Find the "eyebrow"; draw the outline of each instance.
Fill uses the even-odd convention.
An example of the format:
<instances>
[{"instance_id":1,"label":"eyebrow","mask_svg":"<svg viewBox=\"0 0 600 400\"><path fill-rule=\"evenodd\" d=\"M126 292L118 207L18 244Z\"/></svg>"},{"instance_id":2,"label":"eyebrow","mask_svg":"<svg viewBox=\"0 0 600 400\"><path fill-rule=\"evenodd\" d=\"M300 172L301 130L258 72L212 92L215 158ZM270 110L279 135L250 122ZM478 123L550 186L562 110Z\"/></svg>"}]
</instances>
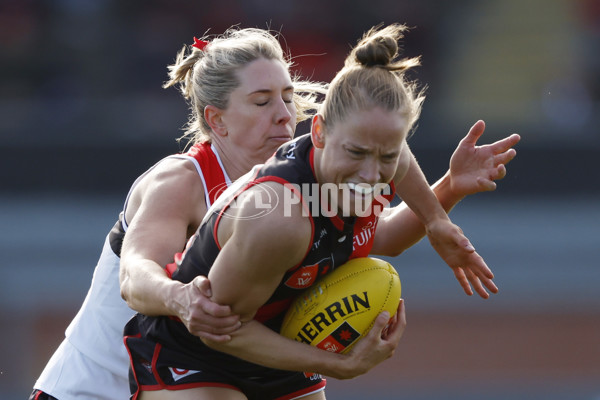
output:
<instances>
[{"instance_id":1,"label":"eyebrow","mask_svg":"<svg viewBox=\"0 0 600 400\"><path fill-rule=\"evenodd\" d=\"M273 92L273 90L269 89L259 89L249 93L248 96L255 94L268 94ZM291 84L290 86L286 86L283 90L285 92L294 90L294 88Z\"/></svg>"},{"instance_id":2,"label":"eyebrow","mask_svg":"<svg viewBox=\"0 0 600 400\"><path fill-rule=\"evenodd\" d=\"M372 153L373 151L372 149L358 145L350 143L349 143L345 145L346 147L355 150L362 151L368 153ZM395 156L399 154L399 152L395 151L387 153L380 154L385 157L390 156Z\"/></svg>"}]
</instances>

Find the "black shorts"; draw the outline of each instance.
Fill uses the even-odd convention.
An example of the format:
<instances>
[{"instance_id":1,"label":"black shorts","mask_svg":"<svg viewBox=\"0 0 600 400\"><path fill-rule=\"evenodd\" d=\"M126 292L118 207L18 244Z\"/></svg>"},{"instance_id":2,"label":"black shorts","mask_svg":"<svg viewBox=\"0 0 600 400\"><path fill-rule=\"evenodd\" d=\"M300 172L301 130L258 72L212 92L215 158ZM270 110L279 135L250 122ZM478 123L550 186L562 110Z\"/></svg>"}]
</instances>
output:
<instances>
[{"instance_id":1,"label":"black shorts","mask_svg":"<svg viewBox=\"0 0 600 400\"><path fill-rule=\"evenodd\" d=\"M54 397L47 394L39 390L35 389L34 389L29 398L29 400L59 400Z\"/></svg>"},{"instance_id":2,"label":"black shorts","mask_svg":"<svg viewBox=\"0 0 600 400\"><path fill-rule=\"evenodd\" d=\"M234 369L228 355L221 353L228 362L217 362L213 359L207 362L155 342L141 338L134 319L127 324L125 342L131 361L129 376L132 399L137 399L140 391L177 390L205 387L220 387L240 391L250 400L283 400L292 399L325 389L326 380L317 374L288 371L262 367L257 365L255 369ZM239 360L240 365L247 365L245 361Z\"/></svg>"}]
</instances>

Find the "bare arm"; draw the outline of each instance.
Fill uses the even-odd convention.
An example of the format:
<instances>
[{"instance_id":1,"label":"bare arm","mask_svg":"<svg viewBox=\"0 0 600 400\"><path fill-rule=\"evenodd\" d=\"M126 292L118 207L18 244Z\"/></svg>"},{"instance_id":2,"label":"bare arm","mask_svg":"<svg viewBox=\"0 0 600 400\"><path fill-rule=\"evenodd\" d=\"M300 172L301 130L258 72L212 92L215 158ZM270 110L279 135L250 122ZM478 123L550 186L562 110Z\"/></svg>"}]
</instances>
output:
<instances>
[{"instance_id":1,"label":"bare arm","mask_svg":"<svg viewBox=\"0 0 600 400\"><path fill-rule=\"evenodd\" d=\"M193 166L188 162L180 160L167 160L160 164L138 184L131 197L126 216L130 223L122 246L120 278L122 295L132 309L147 315L171 315L179 317L192 333L211 337L216 340L225 340L230 339L226 334L239 326L236 316L231 316L229 307L216 304L209 301L210 287L207 280L201 277L186 285L170 279L166 274L164 266L172 261L175 253L182 251L189 235L194 231L206 211L202 184Z\"/></svg>"},{"instance_id":2,"label":"bare arm","mask_svg":"<svg viewBox=\"0 0 600 400\"><path fill-rule=\"evenodd\" d=\"M307 217L302 216L302 209L298 204L287 209L275 206L274 210L258 219L250 220L247 216L257 214L252 205L251 189L246 194L235 218L222 218L218 231L219 241L223 247L209 274L213 290L213 300L223 304L230 304L234 312L241 314L243 323L242 327L231 335L231 341L224 343L215 343L205 340L208 345L216 349L264 366L288 370L316 372L341 379L354 377L365 372L393 354L405 326L405 319L403 309L399 312L400 316L386 334L381 333L390 317L387 313L380 316L370 334L364 339L347 355L332 353L284 337L252 319L256 311L271 295L287 270L300 262L310 244L311 226ZM280 198L284 198L282 185L270 183Z\"/></svg>"},{"instance_id":3,"label":"bare arm","mask_svg":"<svg viewBox=\"0 0 600 400\"><path fill-rule=\"evenodd\" d=\"M477 253L469 240L458 226L453 224L428 184L414 157L406 145L405 150L408 154L408 160L409 166L405 176L399 176L395 178L395 182L398 194L417 216L424 226L427 235L432 246L440 256L452 269L464 290L469 296L473 293L469 281L473 284L478 294L484 298L488 298L489 294L485 288L496 294L498 289L492 280L494 275L481 256ZM376 236L383 234L377 229Z\"/></svg>"},{"instance_id":4,"label":"bare arm","mask_svg":"<svg viewBox=\"0 0 600 400\"><path fill-rule=\"evenodd\" d=\"M452 155L448 172L431 187L433 191L443 208L447 213L466 196L478 192L495 190L496 186L495 180L503 179L506 174L506 165L515 157L516 152L512 147L517 144L520 139L519 135L514 134L492 144L480 146L476 146L476 142L483 133L485 128L483 121L478 121L461 141ZM404 202L380 217L377 230L382 234L376 235L372 254L396 256L422 239L425 235L425 228L419 219Z\"/></svg>"}]
</instances>

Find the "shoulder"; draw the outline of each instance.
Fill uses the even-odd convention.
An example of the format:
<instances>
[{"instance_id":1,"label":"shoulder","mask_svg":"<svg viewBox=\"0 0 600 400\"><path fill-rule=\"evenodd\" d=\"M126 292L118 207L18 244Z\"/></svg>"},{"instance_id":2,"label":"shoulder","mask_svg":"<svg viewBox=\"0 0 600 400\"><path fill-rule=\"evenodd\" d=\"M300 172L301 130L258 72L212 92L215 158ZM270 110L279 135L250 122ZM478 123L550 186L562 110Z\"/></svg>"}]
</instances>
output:
<instances>
[{"instance_id":1,"label":"shoulder","mask_svg":"<svg viewBox=\"0 0 600 400\"><path fill-rule=\"evenodd\" d=\"M177 158L167 158L162 160L139 180L132 190L127 211L128 215L135 212L141 207L150 208L157 207L173 209L177 208L181 211L192 211L194 207L205 203L204 196L204 188L195 166L190 160Z\"/></svg>"},{"instance_id":2,"label":"shoulder","mask_svg":"<svg viewBox=\"0 0 600 400\"><path fill-rule=\"evenodd\" d=\"M222 231L227 236L245 237L245 242L259 252L277 248L276 252L290 252L290 256L297 254L303 254L309 244L312 237L312 224L309 215L305 212L297 193L288 186L277 182L267 181L251 186L241 194L227 211L228 218L221 218L222 222L229 227ZM221 226L219 227L219 235L221 240Z\"/></svg>"}]
</instances>

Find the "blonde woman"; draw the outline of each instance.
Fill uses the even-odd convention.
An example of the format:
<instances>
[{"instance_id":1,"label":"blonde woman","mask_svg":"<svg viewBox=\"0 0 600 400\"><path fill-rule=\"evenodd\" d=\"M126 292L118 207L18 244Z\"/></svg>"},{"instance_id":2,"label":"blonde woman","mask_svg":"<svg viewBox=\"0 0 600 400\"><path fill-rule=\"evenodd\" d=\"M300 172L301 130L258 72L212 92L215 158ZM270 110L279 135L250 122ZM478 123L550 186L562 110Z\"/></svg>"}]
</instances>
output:
<instances>
[{"instance_id":1,"label":"blonde woman","mask_svg":"<svg viewBox=\"0 0 600 400\"><path fill-rule=\"evenodd\" d=\"M361 40L331 84L320 113L313 118L311 132L281 146L273 157L241 178L214 203L177 265L167 268L173 280L182 284L193 282L199 276L209 276L214 302L227 305L241 318L242 326L230 334L231 341L217 341L192 334L182 322L167 316L138 315L125 326L125 342L132 360L131 384L133 399L262 399L324 399L325 382L321 374L341 379L351 378L364 373L393 354L405 328L405 312L402 302L388 329L382 332L391 316L383 314L378 317L371 332L346 355L335 354L285 338L277 333L287 306L294 297L318 278L352 258L372 254L394 255L400 253L426 232L433 246L450 266L467 292L470 282L483 297L496 290L491 272L458 227L451 222L446 212L468 192L493 189L493 180L505 176L504 164L515 155L510 148L519 138L512 136L485 149L486 157L474 170L479 171L458 192L454 192L451 174L441 180L433 192L428 186L406 143L407 136L419 114L423 98L412 83L406 81L404 72L418 63L416 59L396 61L398 40L405 28L399 24L382 29L373 29ZM400 206L384 217L385 223L375 230L380 216L375 212L360 216L354 211L359 203L373 210L391 199L397 193L410 208ZM290 187L308 187L320 194L325 184L338 188L318 198L316 207L302 208L309 196L289 191ZM354 246L354 233L365 227L372 227L374 234L364 246ZM461 145L472 150L476 139L484 129L478 122ZM289 279L300 269L312 274L306 285L289 285ZM265 192L274 193L273 198L299 200L286 204L284 200L270 204L269 212L264 212ZM256 60L247 67L264 70L267 60ZM244 92L233 92L231 102L235 104L244 98ZM320 205L324 205L335 212L326 215ZM459 146L458 153L474 155ZM277 102L285 103L291 98L283 96ZM240 125L234 116L228 124Z\"/></svg>"}]
</instances>

